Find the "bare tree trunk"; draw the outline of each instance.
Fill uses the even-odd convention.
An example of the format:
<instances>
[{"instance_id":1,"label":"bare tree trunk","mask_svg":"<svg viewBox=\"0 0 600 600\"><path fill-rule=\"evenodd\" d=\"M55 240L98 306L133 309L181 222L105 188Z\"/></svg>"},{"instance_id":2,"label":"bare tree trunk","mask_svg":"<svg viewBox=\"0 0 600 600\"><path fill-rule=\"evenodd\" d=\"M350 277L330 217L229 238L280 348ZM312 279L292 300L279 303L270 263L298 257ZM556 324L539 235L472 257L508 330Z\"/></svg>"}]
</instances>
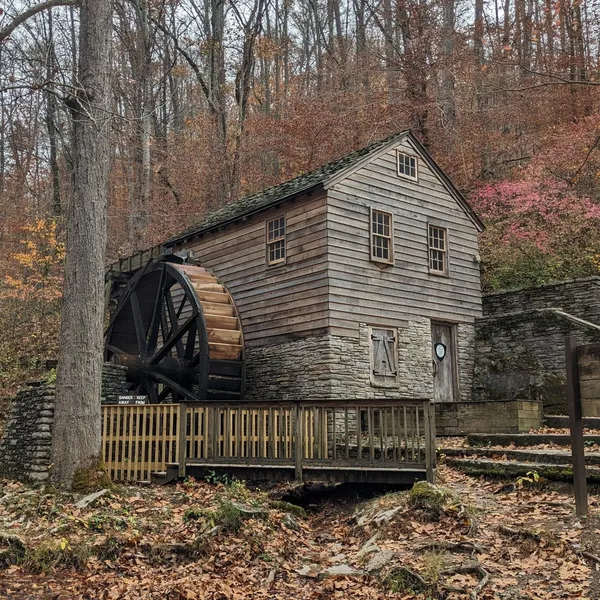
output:
<instances>
[{"instance_id":1,"label":"bare tree trunk","mask_svg":"<svg viewBox=\"0 0 600 600\"><path fill-rule=\"evenodd\" d=\"M56 123L57 107L57 100L53 90L46 91L46 124L48 136L50 157L49 155L52 189L52 211L55 216L59 216L61 212L60 173L59 172L57 151L58 141L58 132ZM53 20L52 9L48 9L48 27L47 64L46 68L47 76L47 80L50 81L54 78L57 68L54 41Z\"/></svg>"},{"instance_id":2,"label":"bare tree trunk","mask_svg":"<svg viewBox=\"0 0 600 600\"><path fill-rule=\"evenodd\" d=\"M553 13L554 9L552 0L545 0L545 23L547 47L546 58L546 69L550 71L554 68L554 31L553 27L554 21L554 17Z\"/></svg>"},{"instance_id":3,"label":"bare tree trunk","mask_svg":"<svg viewBox=\"0 0 600 600\"><path fill-rule=\"evenodd\" d=\"M531 69L532 53L533 49L532 44L532 29L533 7L533 0L527 0L524 4L523 22L522 61L522 66L528 75Z\"/></svg>"},{"instance_id":4,"label":"bare tree trunk","mask_svg":"<svg viewBox=\"0 0 600 600\"><path fill-rule=\"evenodd\" d=\"M454 51L455 15L455 0L446 0L443 4L442 48L444 59L441 81L441 91L443 127L449 130L453 129L456 122L455 89L455 79L451 64ZM448 144L452 144L453 135L449 135ZM451 150L450 146L447 150Z\"/></svg>"},{"instance_id":5,"label":"bare tree trunk","mask_svg":"<svg viewBox=\"0 0 600 600\"><path fill-rule=\"evenodd\" d=\"M106 235L109 157L110 107L109 84L112 3L105 0L81 0L79 37L80 49L78 84L82 89L68 100L73 120L73 194L68 208L66 261L59 358L56 386L56 397L52 451L52 478L54 482L71 487L77 474L98 465L101 437L101 414L100 409L103 327L104 263Z\"/></svg>"},{"instance_id":6,"label":"bare tree trunk","mask_svg":"<svg viewBox=\"0 0 600 600\"><path fill-rule=\"evenodd\" d=\"M484 4L483 0L476 0L475 5L474 40L474 48L476 63L475 83L476 93L476 107L479 112L483 107L482 84L482 72L485 58L483 42L484 34Z\"/></svg>"}]
</instances>

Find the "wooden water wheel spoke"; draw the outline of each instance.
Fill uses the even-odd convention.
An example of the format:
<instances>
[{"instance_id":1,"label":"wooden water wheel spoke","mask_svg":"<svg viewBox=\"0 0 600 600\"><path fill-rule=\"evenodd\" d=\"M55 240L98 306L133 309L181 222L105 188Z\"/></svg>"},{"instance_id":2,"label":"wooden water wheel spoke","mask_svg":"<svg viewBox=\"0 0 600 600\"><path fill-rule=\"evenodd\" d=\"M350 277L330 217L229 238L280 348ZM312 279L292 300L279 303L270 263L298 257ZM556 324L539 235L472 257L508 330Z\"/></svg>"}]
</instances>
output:
<instances>
[{"instance_id":1,"label":"wooden water wheel spoke","mask_svg":"<svg viewBox=\"0 0 600 600\"><path fill-rule=\"evenodd\" d=\"M198 401L194 394L174 381L167 377L159 373L152 373L151 377L156 379L175 392L182 395L187 399L193 401Z\"/></svg>"},{"instance_id":2,"label":"wooden water wheel spoke","mask_svg":"<svg viewBox=\"0 0 600 600\"><path fill-rule=\"evenodd\" d=\"M174 256L156 260L134 275L123 292L106 333L105 358L127 367L127 379L130 391L147 394L151 402L220 398L242 397L244 377L242 328L232 297L218 279L203 267L187 264Z\"/></svg>"},{"instance_id":3,"label":"wooden water wheel spoke","mask_svg":"<svg viewBox=\"0 0 600 600\"><path fill-rule=\"evenodd\" d=\"M155 299L154 308L152 312L152 319L150 323L148 335L148 351L153 353L156 349L161 324L162 304L161 299L165 292L167 277L164 267L161 271L160 279L158 287L158 293Z\"/></svg>"},{"instance_id":4,"label":"wooden water wheel spoke","mask_svg":"<svg viewBox=\"0 0 600 600\"><path fill-rule=\"evenodd\" d=\"M196 327L197 327L196 323L193 323L190 329L190 333L189 333L186 345L183 356L187 360L192 360L193 356L196 345L196 332L197 334Z\"/></svg>"},{"instance_id":5,"label":"wooden water wheel spoke","mask_svg":"<svg viewBox=\"0 0 600 600\"><path fill-rule=\"evenodd\" d=\"M138 295L136 290L134 288L131 293L130 297L134 322L138 345L143 353L145 353L147 348L146 333L144 325L141 318L140 308Z\"/></svg>"},{"instance_id":6,"label":"wooden water wheel spoke","mask_svg":"<svg viewBox=\"0 0 600 600\"><path fill-rule=\"evenodd\" d=\"M178 317L174 305L172 297L169 290L166 294L166 303L171 327L170 331L172 335L177 335L179 332ZM183 343L181 338L179 338L176 343L177 354L179 358L183 358L184 354L184 348Z\"/></svg>"},{"instance_id":7,"label":"wooden water wheel spoke","mask_svg":"<svg viewBox=\"0 0 600 600\"><path fill-rule=\"evenodd\" d=\"M181 327L175 331L164 344L162 348L151 357L149 363L151 364L157 364L161 359L165 358L178 343L192 325L199 314L195 312Z\"/></svg>"}]
</instances>

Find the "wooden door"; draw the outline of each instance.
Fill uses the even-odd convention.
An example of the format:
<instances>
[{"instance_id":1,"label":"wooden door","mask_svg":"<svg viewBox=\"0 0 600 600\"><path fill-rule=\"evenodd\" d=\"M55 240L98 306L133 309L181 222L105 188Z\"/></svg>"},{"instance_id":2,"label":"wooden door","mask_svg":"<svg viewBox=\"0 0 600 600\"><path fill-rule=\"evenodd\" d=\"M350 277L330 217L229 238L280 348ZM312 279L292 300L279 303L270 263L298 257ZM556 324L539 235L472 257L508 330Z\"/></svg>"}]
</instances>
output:
<instances>
[{"instance_id":1,"label":"wooden door","mask_svg":"<svg viewBox=\"0 0 600 600\"><path fill-rule=\"evenodd\" d=\"M452 325L439 323L432 323L432 349L433 371L434 402L451 402L457 400L456 362L454 336L454 328Z\"/></svg>"}]
</instances>

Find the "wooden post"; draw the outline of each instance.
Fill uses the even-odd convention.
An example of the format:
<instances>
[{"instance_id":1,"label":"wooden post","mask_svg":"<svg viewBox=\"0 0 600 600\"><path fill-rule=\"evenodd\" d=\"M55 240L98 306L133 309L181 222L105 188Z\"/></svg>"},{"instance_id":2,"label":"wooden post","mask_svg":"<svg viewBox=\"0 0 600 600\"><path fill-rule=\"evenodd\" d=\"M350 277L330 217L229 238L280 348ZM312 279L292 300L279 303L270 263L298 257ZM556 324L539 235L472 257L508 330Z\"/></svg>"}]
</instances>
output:
<instances>
[{"instance_id":1,"label":"wooden post","mask_svg":"<svg viewBox=\"0 0 600 600\"><path fill-rule=\"evenodd\" d=\"M184 402L180 402L179 407L178 420L178 472L179 478L185 478L186 474L186 454L187 416L187 404Z\"/></svg>"},{"instance_id":2,"label":"wooden post","mask_svg":"<svg viewBox=\"0 0 600 600\"><path fill-rule=\"evenodd\" d=\"M567 390L573 470L573 478L576 507L576 515L581 516L586 515L588 511L587 486L584 449L582 413L579 379L578 356L576 341L574 336L567 336L565 342L565 350L567 377Z\"/></svg>"},{"instance_id":3,"label":"wooden post","mask_svg":"<svg viewBox=\"0 0 600 600\"><path fill-rule=\"evenodd\" d=\"M423 407L424 413L424 426L425 448L426 474L426 478L429 483L435 483L435 465L436 457L435 436L434 405L429 401L424 401Z\"/></svg>"},{"instance_id":4,"label":"wooden post","mask_svg":"<svg viewBox=\"0 0 600 600\"><path fill-rule=\"evenodd\" d=\"M294 407L295 427L295 477L296 481L301 482L303 478L302 471L303 450L304 450L302 414L300 403L296 403Z\"/></svg>"}]
</instances>

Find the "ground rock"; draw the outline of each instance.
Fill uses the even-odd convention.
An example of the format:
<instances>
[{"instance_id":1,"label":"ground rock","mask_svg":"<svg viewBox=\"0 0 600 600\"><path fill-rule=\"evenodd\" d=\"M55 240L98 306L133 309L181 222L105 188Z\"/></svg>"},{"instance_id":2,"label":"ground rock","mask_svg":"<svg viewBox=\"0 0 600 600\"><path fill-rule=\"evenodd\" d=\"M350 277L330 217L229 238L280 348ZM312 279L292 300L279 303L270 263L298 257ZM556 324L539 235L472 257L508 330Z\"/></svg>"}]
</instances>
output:
<instances>
[{"instance_id":1,"label":"ground rock","mask_svg":"<svg viewBox=\"0 0 600 600\"><path fill-rule=\"evenodd\" d=\"M342 564L329 567L323 571L322 570L321 577L330 577L343 576L352 577L361 576L365 574L365 572L361 570L356 569L346 564Z\"/></svg>"},{"instance_id":2,"label":"ground rock","mask_svg":"<svg viewBox=\"0 0 600 600\"><path fill-rule=\"evenodd\" d=\"M300 531L301 528L299 526L297 522L294 518L293 516L288 513L289 514L285 514L282 520L282 523L286 528L291 529L295 531Z\"/></svg>"},{"instance_id":3,"label":"ground rock","mask_svg":"<svg viewBox=\"0 0 600 600\"><path fill-rule=\"evenodd\" d=\"M387 566L393 561L395 557L395 553L391 551L385 550L376 553L370 560L366 567L366 572L370 574L379 571L383 568Z\"/></svg>"},{"instance_id":4,"label":"ground rock","mask_svg":"<svg viewBox=\"0 0 600 600\"><path fill-rule=\"evenodd\" d=\"M319 566L315 564L308 564L310 565L305 565L300 569L295 571L301 576L310 578L317 579L321 573L321 570Z\"/></svg>"},{"instance_id":5,"label":"ground rock","mask_svg":"<svg viewBox=\"0 0 600 600\"><path fill-rule=\"evenodd\" d=\"M249 517L257 516L267 514L268 511L264 508L245 505L246 504L241 504L236 502L232 502L232 505L243 514Z\"/></svg>"},{"instance_id":6,"label":"ground rock","mask_svg":"<svg viewBox=\"0 0 600 600\"><path fill-rule=\"evenodd\" d=\"M86 496L77 502L75 506L80 509L85 509L97 500L107 494L111 490L107 489L103 489L93 493Z\"/></svg>"}]
</instances>

